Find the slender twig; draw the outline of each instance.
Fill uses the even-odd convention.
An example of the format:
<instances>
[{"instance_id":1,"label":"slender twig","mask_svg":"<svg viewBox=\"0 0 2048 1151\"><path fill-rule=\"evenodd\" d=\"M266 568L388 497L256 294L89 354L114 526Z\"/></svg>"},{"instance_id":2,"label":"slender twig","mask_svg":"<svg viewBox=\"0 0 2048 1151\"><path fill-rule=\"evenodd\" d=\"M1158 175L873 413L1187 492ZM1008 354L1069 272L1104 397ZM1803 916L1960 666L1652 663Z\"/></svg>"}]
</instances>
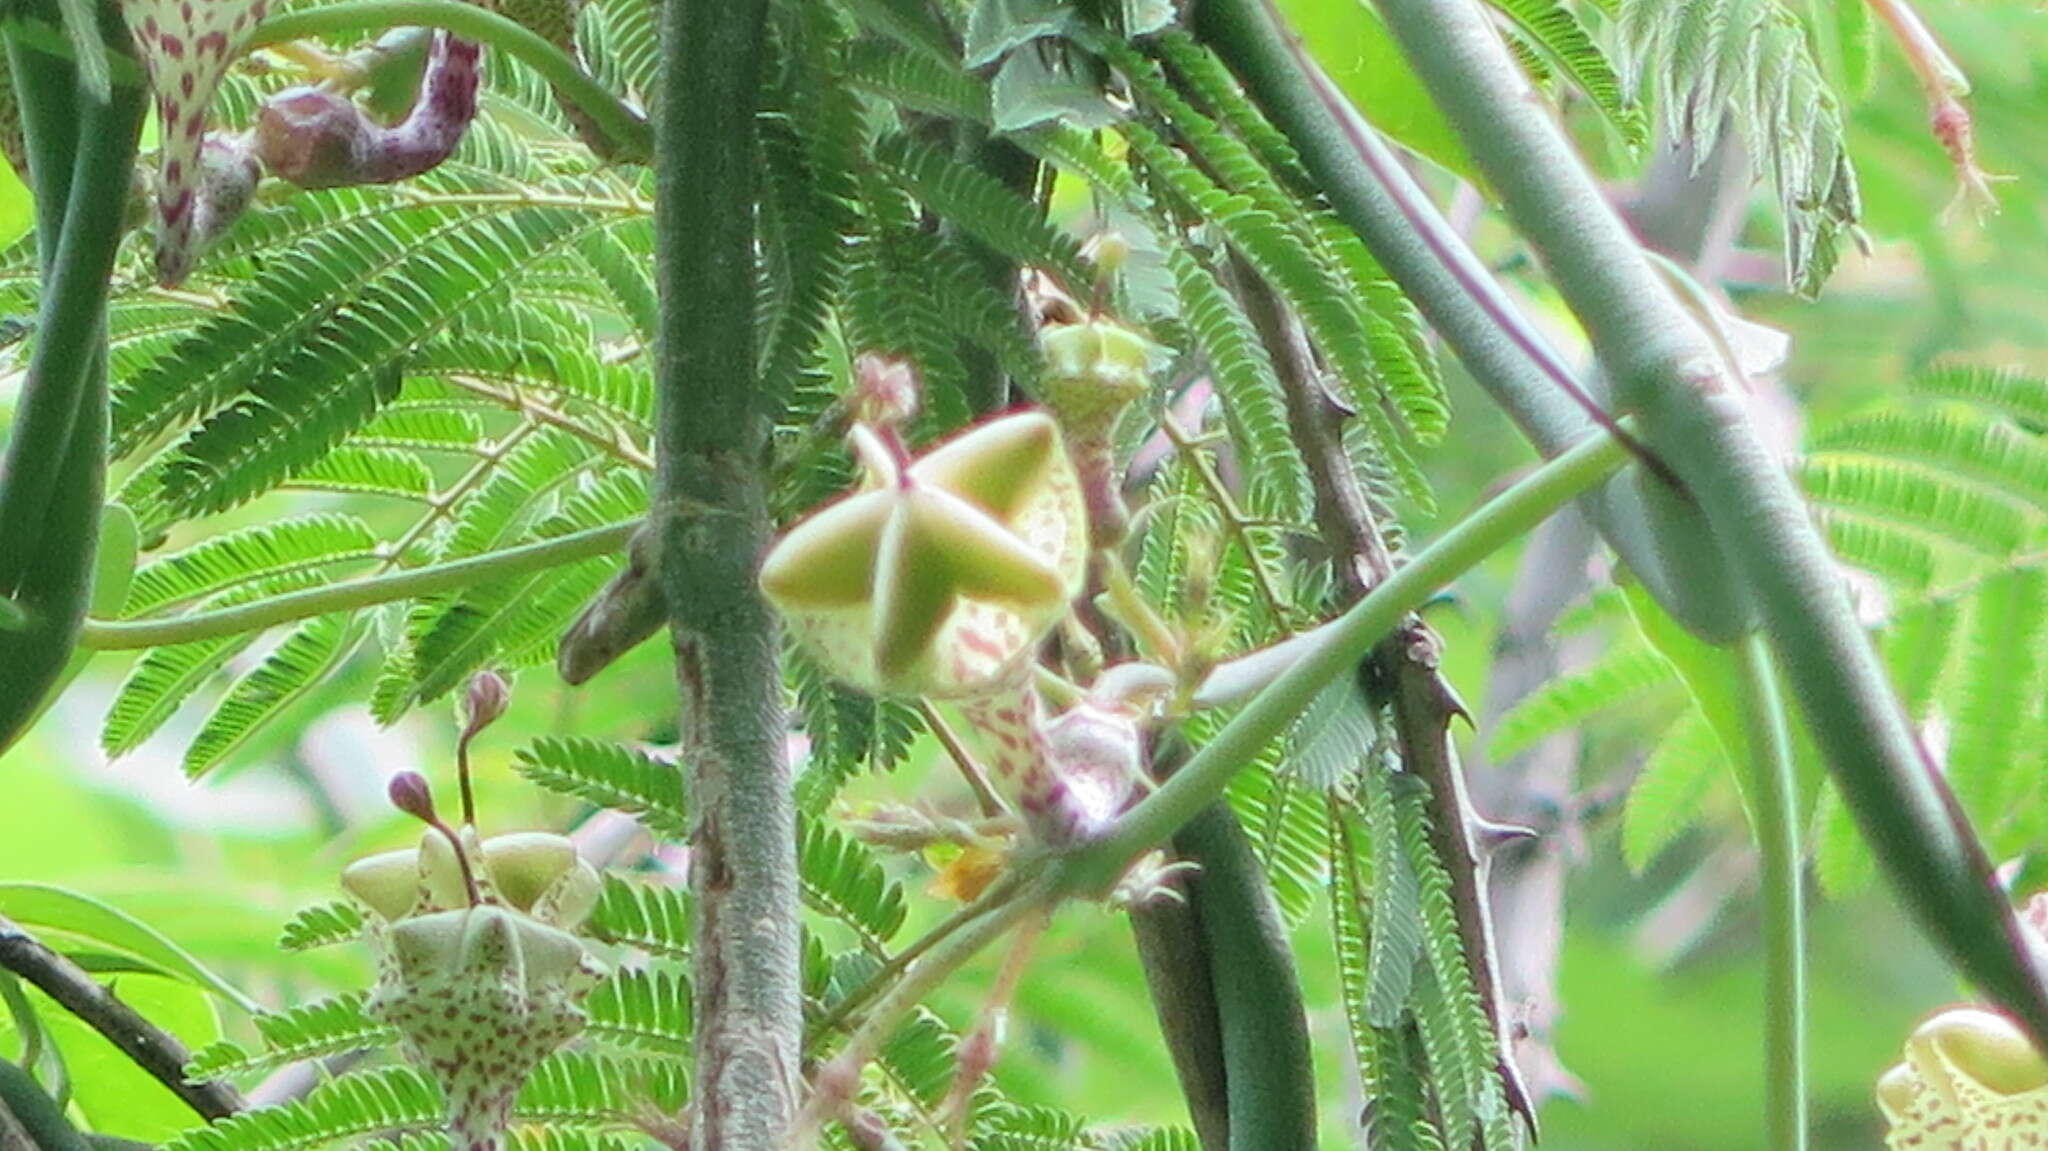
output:
<instances>
[{"instance_id":1,"label":"slender twig","mask_svg":"<svg viewBox=\"0 0 2048 1151\"><path fill-rule=\"evenodd\" d=\"M247 48L254 49L290 40L352 33L401 26L438 27L506 51L534 69L568 101L591 118L617 144L635 155L647 155L651 141L649 125L559 48L510 19L484 7L455 0L343 0L339 3L297 9L271 17L255 29Z\"/></svg>"},{"instance_id":2,"label":"slender twig","mask_svg":"<svg viewBox=\"0 0 2048 1151\"><path fill-rule=\"evenodd\" d=\"M1180 426L1172 410L1163 412L1160 427L1198 477L1213 504L1222 516L1226 529L1244 553L1260 593L1277 625L1286 629L1295 612L1279 588L1251 534L1246 515L1206 454L1188 431Z\"/></svg>"},{"instance_id":3,"label":"slender twig","mask_svg":"<svg viewBox=\"0 0 2048 1151\"><path fill-rule=\"evenodd\" d=\"M1730 590L1753 606L1831 774L1896 890L1952 961L2040 1041L2048 1039L2048 990L1978 838L1924 750L1844 589L1841 574L1776 453L1759 437L1745 397L1700 329L1655 271L1519 68L1477 0L1377 0L1387 25L1586 331L1597 356L1653 442L1687 481L1711 530L1728 554Z\"/></svg>"},{"instance_id":4,"label":"slender twig","mask_svg":"<svg viewBox=\"0 0 2048 1151\"><path fill-rule=\"evenodd\" d=\"M1330 682L1353 671L1368 652L1439 589L1607 477L1629 459L1626 449L1603 433L1579 445L1530 474L1448 530L1298 650L1298 656L1157 790L1130 810L1107 835L1061 858L1054 872L1061 890L1093 894L1104 890L1141 852L1157 845L1223 794L1229 780L1289 726Z\"/></svg>"},{"instance_id":5,"label":"slender twig","mask_svg":"<svg viewBox=\"0 0 2048 1151\"><path fill-rule=\"evenodd\" d=\"M1796 779L1784 707L1768 652L1760 637L1743 644L1736 657L1741 707L1747 737L1751 808L1759 851L1766 969L1764 1090L1767 1145L1773 1151L1804 1151L1807 1145L1805 1030L1804 922Z\"/></svg>"},{"instance_id":6,"label":"slender twig","mask_svg":"<svg viewBox=\"0 0 2048 1151\"><path fill-rule=\"evenodd\" d=\"M640 522L636 520L606 525L559 537L456 560L299 591L251 603L160 620L88 621L79 646L96 650L126 650L190 642L253 631L306 618L465 588L484 581L533 572L615 552L623 546Z\"/></svg>"},{"instance_id":7,"label":"slender twig","mask_svg":"<svg viewBox=\"0 0 2048 1151\"><path fill-rule=\"evenodd\" d=\"M642 471L653 472L654 459L637 446L623 430L615 426L601 430L588 425L547 402L534 397L518 387L499 388L472 376L456 373L442 377L454 387L490 399L539 423L562 431L593 446L623 463Z\"/></svg>"},{"instance_id":8,"label":"slender twig","mask_svg":"<svg viewBox=\"0 0 2048 1151\"><path fill-rule=\"evenodd\" d=\"M1472 831L1483 823L1472 806L1449 736L1450 721L1463 713L1455 692L1440 674L1442 640L1421 619L1411 617L1372 654L1382 679L1391 685L1390 707L1398 756L1403 768L1428 784L1429 830L1432 848L1449 876L1455 916L1474 987L1494 1029L1498 1063L1509 1101L1534 1128L1534 1110L1515 1063L1499 982L1499 964L1485 885ZM1345 597L1355 600L1393 575L1394 561L1373 506L1344 447L1338 413L1331 407L1304 339L1273 290L1253 274L1238 277L1250 316L1277 369L1292 431L1314 488L1316 518L1332 550L1331 568Z\"/></svg>"},{"instance_id":9,"label":"slender twig","mask_svg":"<svg viewBox=\"0 0 2048 1151\"><path fill-rule=\"evenodd\" d=\"M2011 556L1980 572L1927 592L1917 603L1947 603L1967 597L1989 581L2016 571L2048 566L2048 549L2040 549Z\"/></svg>"},{"instance_id":10,"label":"slender twig","mask_svg":"<svg viewBox=\"0 0 2048 1151\"><path fill-rule=\"evenodd\" d=\"M75 963L48 947L12 920L0 914L0 965L26 980L110 1041L115 1047L207 1120L222 1119L243 1109L243 1101L233 1086L221 1081L188 1082L184 1071L191 1054L176 1037L156 1026L120 1000Z\"/></svg>"},{"instance_id":11,"label":"slender twig","mask_svg":"<svg viewBox=\"0 0 2048 1151\"><path fill-rule=\"evenodd\" d=\"M800 1138L815 1131L818 1124L841 1113L857 1086L860 1072L880 1049L904 1015L978 953L1030 917L1047 913L1060 898L1057 889L1040 875L1009 900L986 911L927 953L880 999L848 1041L818 1073L819 1082L812 1099L793 1128Z\"/></svg>"},{"instance_id":12,"label":"slender twig","mask_svg":"<svg viewBox=\"0 0 2048 1151\"><path fill-rule=\"evenodd\" d=\"M927 725L956 766L975 797L984 816L994 817L1006 814L1007 807L988 781L986 772L930 701L920 698L918 706Z\"/></svg>"},{"instance_id":13,"label":"slender twig","mask_svg":"<svg viewBox=\"0 0 2048 1151\"><path fill-rule=\"evenodd\" d=\"M1931 129L1957 171L1960 186L1948 210L1969 201L1996 210L1996 197L1990 185L2012 177L1989 174L1979 167L1976 156L1973 118L1965 102L1971 87L1967 77L1907 0L1869 0L1870 5L1890 30L1920 82L1928 104Z\"/></svg>"},{"instance_id":14,"label":"slender twig","mask_svg":"<svg viewBox=\"0 0 2048 1151\"><path fill-rule=\"evenodd\" d=\"M852 1014L864 1006L921 957L964 927L1016 897L1024 878L1023 869L1011 868L978 898L960 909L878 967L862 984L846 994L809 1026L809 1033L815 1037L840 1027Z\"/></svg>"}]
</instances>

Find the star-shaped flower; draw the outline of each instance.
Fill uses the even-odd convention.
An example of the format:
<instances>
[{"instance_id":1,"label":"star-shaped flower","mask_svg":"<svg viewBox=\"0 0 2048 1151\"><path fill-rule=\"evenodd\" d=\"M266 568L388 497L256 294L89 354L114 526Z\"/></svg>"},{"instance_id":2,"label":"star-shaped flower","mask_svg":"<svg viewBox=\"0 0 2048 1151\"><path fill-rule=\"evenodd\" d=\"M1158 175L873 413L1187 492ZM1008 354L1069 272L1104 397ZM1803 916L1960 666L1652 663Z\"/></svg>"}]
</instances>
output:
<instances>
[{"instance_id":1,"label":"star-shaped flower","mask_svg":"<svg viewBox=\"0 0 2048 1151\"><path fill-rule=\"evenodd\" d=\"M1941 1012L1917 1028L1907 1042L1904 1060L1880 1078L1876 1093L1888 1123L1886 1146L1895 1149L1998 1151L2048 1144L2048 1066L2019 1028L2003 1017L1979 1008L1960 1007Z\"/></svg>"},{"instance_id":2,"label":"star-shaped flower","mask_svg":"<svg viewBox=\"0 0 2048 1151\"><path fill-rule=\"evenodd\" d=\"M832 673L869 694L948 699L976 695L1019 678L1042 639L1082 588L1087 552L1084 500L1057 426L1044 412L1023 412L978 425L903 468L874 431L857 426L855 438L874 480L872 487L831 504L796 525L765 558L760 580L764 593Z\"/></svg>"},{"instance_id":3,"label":"star-shaped flower","mask_svg":"<svg viewBox=\"0 0 2048 1151\"><path fill-rule=\"evenodd\" d=\"M391 852L357 861L344 871L341 885L369 911L368 934L378 953L378 980L367 1006L369 1014L398 1028L408 1057L442 1087L453 1147L462 1151L497 1151L518 1092L537 1064L581 1031L586 1019L581 1004L603 972L574 933L595 906L602 879L564 836L524 832L478 841L470 828L462 836L468 868L440 829L429 829L417 849Z\"/></svg>"},{"instance_id":4,"label":"star-shaped flower","mask_svg":"<svg viewBox=\"0 0 2048 1151\"><path fill-rule=\"evenodd\" d=\"M158 228L154 258L160 283L173 286L189 275L198 254L200 236L196 220L199 189L204 176L202 158L209 106L227 71L268 9L270 0L121 0L120 8L151 79L159 121Z\"/></svg>"}]
</instances>

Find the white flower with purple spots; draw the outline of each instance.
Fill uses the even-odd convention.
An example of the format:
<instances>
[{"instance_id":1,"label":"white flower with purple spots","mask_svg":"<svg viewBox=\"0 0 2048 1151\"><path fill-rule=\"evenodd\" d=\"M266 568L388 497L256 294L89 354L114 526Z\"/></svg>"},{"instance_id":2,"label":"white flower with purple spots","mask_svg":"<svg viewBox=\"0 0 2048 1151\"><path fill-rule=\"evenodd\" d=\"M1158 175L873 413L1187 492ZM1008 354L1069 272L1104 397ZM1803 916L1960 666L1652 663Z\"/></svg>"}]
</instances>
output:
<instances>
[{"instance_id":1,"label":"white flower with purple spots","mask_svg":"<svg viewBox=\"0 0 2048 1151\"><path fill-rule=\"evenodd\" d=\"M159 281L169 286L181 282L191 271L202 243L198 202L205 177L202 157L211 102L228 70L269 8L269 0L121 0L120 8L150 76L159 122L159 145L155 261Z\"/></svg>"},{"instance_id":2,"label":"white flower with purple spots","mask_svg":"<svg viewBox=\"0 0 2048 1151\"><path fill-rule=\"evenodd\" d=\"M524 832L480 841L465 827L463 860L440 831L429 829L418 848L368 857L345 869L341 884L368 912L368 933L378 952L379 977L367 1011L399 1029L407 1057L442 1088L452 1144L459 1151L498 1151L518 1092L536 1065L583 1030L583 1002L603 971L574 933L595 906L602 879L564 836Z\"/></svg>"}]
</instances>

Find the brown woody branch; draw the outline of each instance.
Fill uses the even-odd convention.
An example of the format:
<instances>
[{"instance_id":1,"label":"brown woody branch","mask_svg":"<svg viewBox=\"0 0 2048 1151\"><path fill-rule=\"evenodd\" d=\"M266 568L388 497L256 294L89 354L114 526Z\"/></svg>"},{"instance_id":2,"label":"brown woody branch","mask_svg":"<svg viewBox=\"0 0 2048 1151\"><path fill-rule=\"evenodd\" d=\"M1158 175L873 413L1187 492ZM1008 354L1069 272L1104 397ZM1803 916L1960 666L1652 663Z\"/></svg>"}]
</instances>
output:
<instances>
[{"instance_id":1,"label":"brown woody branch","mask_svg":"<svg viewBox=\"0 0 2048 1151\"><path fill-rule=\"evenodd\" d=\"M243 1110L243 1099L235 1088L222 1081L188 1082L184 1070L191 1053L177 1038L147 1020L71 960L51 949L14 921L0 915L0 966L24 979L104 1036L121 1052L162 1083L202 1117L215 1121Z\"/></svg>"}]
</instances>

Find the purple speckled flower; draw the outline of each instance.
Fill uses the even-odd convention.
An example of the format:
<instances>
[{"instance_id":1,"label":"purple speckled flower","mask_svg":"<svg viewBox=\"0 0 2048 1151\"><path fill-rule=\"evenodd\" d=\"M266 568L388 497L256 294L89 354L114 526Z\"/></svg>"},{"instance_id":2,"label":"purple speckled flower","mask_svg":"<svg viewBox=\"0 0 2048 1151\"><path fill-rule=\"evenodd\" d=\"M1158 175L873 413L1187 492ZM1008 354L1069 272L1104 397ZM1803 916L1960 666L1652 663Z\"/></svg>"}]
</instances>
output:
<instances>
[{"instance_id":1,"label":"purple speckled flower","mask_svg":"<svg viewBox=\"0 0 2048 1151\"><path fill-rule=\"evenodd\" d=\"M395 182L425 173L446 160L460 143L477 112L481 48L474 42L437 32L418 97L408 115L396 125L382 126L344 95L325 88L301 86L280 91L263 106L255 131L257 153L273 174L303 188L326 188Z\"/></svg>"},{"instance_id":2,"label":"purple speckled flower","mask_svg":"<svg viewBox=\"0 0 2048 1151\"><path fill-rule=\"evenodd\" d=\"M209 105L229 67L269 8L268 0L121 0L121 10L151 79L160 125L157 234L155 260L159 281L169 286L181 282L191 271L203 240L198 202L206 175L203 155Z\"/></svg>"}]
</instances>

